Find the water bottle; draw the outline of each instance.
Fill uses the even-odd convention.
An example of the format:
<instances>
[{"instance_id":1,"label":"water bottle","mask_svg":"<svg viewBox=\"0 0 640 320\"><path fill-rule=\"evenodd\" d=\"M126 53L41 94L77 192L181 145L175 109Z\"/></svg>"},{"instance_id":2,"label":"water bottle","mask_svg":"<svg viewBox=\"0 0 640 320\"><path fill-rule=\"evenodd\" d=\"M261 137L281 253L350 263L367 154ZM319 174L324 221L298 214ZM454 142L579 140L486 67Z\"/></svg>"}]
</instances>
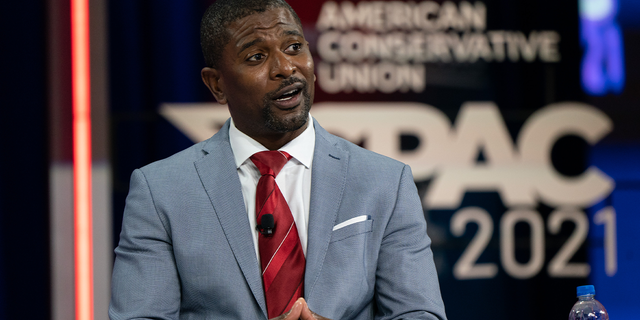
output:
<instances>
[{"instance_id":1,"label":"water bottle","mask_svg":"<svg viewBox=\"0 0 640 320\"><path fill-rule=\"evenodd\" d=\"M603 305L598 301L594 299L595 289L593 285L577 286L577 292L578 302L575 303L569 315L569 320L609 320L607 312Z\"/></svg>"}]
</instances>

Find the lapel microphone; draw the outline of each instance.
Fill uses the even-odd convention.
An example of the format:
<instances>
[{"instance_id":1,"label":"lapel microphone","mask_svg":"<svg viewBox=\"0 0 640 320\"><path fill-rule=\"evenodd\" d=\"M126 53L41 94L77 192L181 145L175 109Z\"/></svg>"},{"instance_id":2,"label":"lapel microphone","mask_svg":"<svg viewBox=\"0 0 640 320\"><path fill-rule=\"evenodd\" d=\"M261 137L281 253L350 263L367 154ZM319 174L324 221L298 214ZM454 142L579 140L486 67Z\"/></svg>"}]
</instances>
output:
<instances>
[{"instance_id":1,"label":"lapel microphone","mask_svg":"<svg viewBox=\"0 0 640 320\"><path fill-rule=\"evenodd\" d=\"M274 219L272 214L265 214L261 216L261 221L260 225L257 225L256 229L263 235L268 237L273 235L273 231L275 227Z\"/></svg>"}]
</instances>

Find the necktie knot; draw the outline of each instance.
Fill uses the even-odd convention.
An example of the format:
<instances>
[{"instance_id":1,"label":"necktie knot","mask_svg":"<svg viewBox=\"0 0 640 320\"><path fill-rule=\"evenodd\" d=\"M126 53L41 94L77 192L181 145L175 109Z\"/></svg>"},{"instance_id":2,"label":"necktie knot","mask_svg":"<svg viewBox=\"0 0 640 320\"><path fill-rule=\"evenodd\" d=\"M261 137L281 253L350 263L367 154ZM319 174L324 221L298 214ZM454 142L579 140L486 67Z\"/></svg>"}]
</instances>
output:
<instances>
[{"instance_id":1,"label":"necktie knot","mask_svg":"<svg viewBox=\"0 0 640 320\"><path fill-rule=\"evenodd\" d=\"M263 152L258 152L249 157L259 170L262 175L271 175L275 178L281 170L286 163L293 157L287 153L283 151L261 151Z\"/></svg>"}]
</instances>

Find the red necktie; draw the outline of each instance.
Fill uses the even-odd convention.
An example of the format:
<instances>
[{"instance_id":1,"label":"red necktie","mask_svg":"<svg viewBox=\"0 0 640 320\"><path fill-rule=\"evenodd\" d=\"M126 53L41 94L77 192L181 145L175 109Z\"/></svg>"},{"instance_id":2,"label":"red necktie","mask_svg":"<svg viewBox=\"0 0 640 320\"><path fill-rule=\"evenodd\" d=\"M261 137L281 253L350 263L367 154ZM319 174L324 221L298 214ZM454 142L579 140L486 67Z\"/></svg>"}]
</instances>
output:
<instances>
[{"instance_id":1,"label":"red necktie","mask_svg":"<svg viewBox=\"0 0 640 320\"><path fill-rule=\"evenodd\" d=\"M277 317L290 309L298 298L303 296L303 287L305 260L296 225L288 205L276 183L275 178L282 168L292 157L285 152L277 151L265 151L254 154L250 158L257 167L262 175L258 182L256 193L256 204L257 224L261 226L261 219L264 214L272 214L275 222L275 226L272 235L266 236L260 233L258 243L260 255L262 275L268 314L269 318Z\"/></svg>"}]
</instances>

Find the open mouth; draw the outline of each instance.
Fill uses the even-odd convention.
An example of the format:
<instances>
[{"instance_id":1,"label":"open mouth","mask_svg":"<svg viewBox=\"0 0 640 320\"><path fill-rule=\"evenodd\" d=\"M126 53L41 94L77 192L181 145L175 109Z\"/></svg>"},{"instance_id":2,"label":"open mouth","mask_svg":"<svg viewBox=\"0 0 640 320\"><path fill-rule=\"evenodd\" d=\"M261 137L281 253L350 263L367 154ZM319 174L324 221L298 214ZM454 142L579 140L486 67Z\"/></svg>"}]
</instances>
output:
<instances>
[{"instance_id":1,"label":"open mouth","mask_svg":"<svg viewBox=\"0 0 640 320\"><path fill-rule=\"evenodd\" d=\"M265 97L266 101L272 104L277 108L284 111L291 111L297 108L304 100L304 98L307 94L306 82L302 79L290 78L282 82L278 89L271 92Z\"/></svg>"},{"instance_id":2,"label":"open mouth","mask_svg":"<svg viewBox=\"0 0 640 320\"><path fill-rule=\"evenodd\" d=\"M284 93L275 99L277 101L286 101L290 100L300 92L302 90L299 88L295 88L293 89L288 91Z\"/></svg>"}]
</instances>

